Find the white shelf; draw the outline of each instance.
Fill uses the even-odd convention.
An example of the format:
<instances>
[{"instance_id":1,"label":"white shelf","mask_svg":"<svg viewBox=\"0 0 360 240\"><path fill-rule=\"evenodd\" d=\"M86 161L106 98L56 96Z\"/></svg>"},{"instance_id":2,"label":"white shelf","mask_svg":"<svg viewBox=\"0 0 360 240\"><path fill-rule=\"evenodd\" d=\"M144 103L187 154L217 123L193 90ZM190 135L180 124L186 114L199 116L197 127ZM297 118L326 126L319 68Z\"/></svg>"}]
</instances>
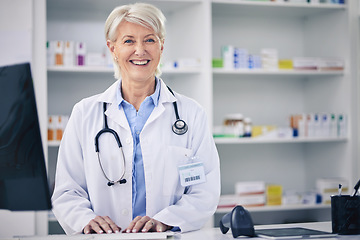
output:
<instances>
[{"instance_id":1,"label":"white shelf","mask_svg":"<svg viewBox=\"0 0 360 240\"><path fill-rule=\"evenodd\" d=\"M112 67L98 66L70 66L72 67L64 66L52 66L47 68L48 72L90 72L109 73L113 73L114 71Z\"/></svg>"},{"instance_id":2,"label":"white shelf","mask_svg":"<svg viewBox=\"0 0 360 240\"><path fill-rule=\"evenodd\" d=\"M263 2L239 0L213 0L213 13L215 16L227 12L228 15L245 14L255 14L259 15L268 16L274 15L281 16L302 17L313 16L327 12L332 11L346 10L347 6L346 4L338 4L324 3L318 4L300 3L278 2Z\"/></svg>"},{"instance_id":3,"label":"white shelf","mask_svg":"<svg viewBox=\"0 0 360 240\"><path fill-rule=\"evenodd\" d=\"M60 141L48 141L48 147L59 147L60 143Z\"/></svg>"},{"instance_id":4,"label":"white shelf","mask_svg":"<svg viewBox=\"0 0 360 240\"><path fill-rule=\"evenodd\" d=\"M290 138L292 139L286 138L271 139L257 138L229 138L215 137L214 139L216 144L251 144L272 143L306 143L327 142L343 142L347 141L347 138ZM60 145L60 141L48 141L48 146L51 147L57 147Z\"/></svg>"},{"instance_id":5,"label":"white shelf","mask_svg":"<svg viewBox=\"0 0 360 240\"><path fill-rule=\"evenodd\" d=\"M271 75L278 76L276 75L287 76L316 76L343 75L345 71L335 70L282 70L274 70L252 69L232 69L214 68L213 70L213 74L220 75Z\"/></svg>"},{"instance_id":6,"label":"white shelf","mask_svg":"<svg viewBox=\"0 0 360 240\"><path fill-rule=\"evenodd\" d=\"M114 71L112 67L100 66L70 66L72 67L64 66L52 66L47 68L48 72L52 72L71 73L111 73L111 75ZM187 69L163 69L162 72L164 74L197 74L201 72L201 69L196 69L191 68Z\"/></svg>"},{"instance_id":7,"label":"white shelf","mask_svg":"<svg viewBox=\"0 0 360 240\"><path fill-rule=\"evenodd\" d=\"M60 0L62 1L54 0L47 0L47 5L48 19L57 19L64 20L65 18L68 20L81 21L85 19L97 19L103 21L107 18L108 14L112 11L114 7L125 4L134 3L134 1L130 0L115 1L113 0L104 1L90 0ZM168 1L164 0L143 0L142 2L150 3L160 7L166 13L170 13L202 2L202 0L172 0Z\"/></svg>"},{"instance_id":8,"label":"white shelf","mask_svg":"<svg viewBox=\"0 0 360 240\"><path fill-rule=\"evenodd\" d=\"M332 142L343 142L347 141L347 138L337 138L339 137L333 138L304 138L300 137L296 138L288 138L268 139L259 137L257 138L229 138L215 137L214 139L216 144L250 144L271 143L301 143Z\"/></svg>"},{"instance_id":9,"label":"white shelf","mask_svg":"<svg viewBox=\"0 0 360 240\"><path fill-rule=\"evenodd\" d=\"M310 204L308 205L304 204L301 204L297 205L287 205L271 206L251 207L247 207L246 209L250 212L263 212L282 211L306 210L319 209L330 209L331 207L330 205L322 204ZM233 208L218 208L215 213L226 213L231 212Z\"/></svg>"}]
</instances>

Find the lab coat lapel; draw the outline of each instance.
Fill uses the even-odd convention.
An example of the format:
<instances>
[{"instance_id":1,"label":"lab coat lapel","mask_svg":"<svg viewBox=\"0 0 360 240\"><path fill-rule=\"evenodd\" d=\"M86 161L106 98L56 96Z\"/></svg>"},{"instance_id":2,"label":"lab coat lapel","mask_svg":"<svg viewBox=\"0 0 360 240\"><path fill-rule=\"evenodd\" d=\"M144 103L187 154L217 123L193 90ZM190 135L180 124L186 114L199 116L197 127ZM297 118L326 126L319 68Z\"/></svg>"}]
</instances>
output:
<instances>
[{"instance_id":1,"label":"lab coat lapel","mask_svg":"<svg viewBox=\"0 0 360 240\"><path fill-rule=\"evenodd\" d=\"M123 108L121 108L119 109L118 105L115 103L110 104L112 105L108 105L108 108L106 112L105 113L107 117L118 124L125 129L130 131L130 128L124 112Z\"/></svg>"},{"instance_id":2,"label":"lab coat lapel","mask_svg":"<svg viewBox=\"0 0 360 240\"><path fill-rule=\"evenodd\" d=\"M123 128L130 131L130 128L124 112L123 108L119 109L116 98L116 91L118 91L119 85L119 80L118 80L107 89L106 91L99 95L98 101L100 102L104 102L108 103L107 105L107 109L105 113L106 117L110 119L115 122Z\"/></svg>"},{"instance_id":3,"label":"lab coat lapel","mask_svg":"<svg viewBox=\"0 0 360 240\"><path fill-rule=\"evenodd\" d=\"M172 105L172 102L176 101L176 99L169 91L166 85L162 80L163 79L158 79L161 81L159 81L161 85L160 92L160 96L158 106L154 108L154 109L152 113L146 123L145 126L149 124L158 118L165 110L164 104L167 103L171 103Z\"/></svg>"}]
</instances>

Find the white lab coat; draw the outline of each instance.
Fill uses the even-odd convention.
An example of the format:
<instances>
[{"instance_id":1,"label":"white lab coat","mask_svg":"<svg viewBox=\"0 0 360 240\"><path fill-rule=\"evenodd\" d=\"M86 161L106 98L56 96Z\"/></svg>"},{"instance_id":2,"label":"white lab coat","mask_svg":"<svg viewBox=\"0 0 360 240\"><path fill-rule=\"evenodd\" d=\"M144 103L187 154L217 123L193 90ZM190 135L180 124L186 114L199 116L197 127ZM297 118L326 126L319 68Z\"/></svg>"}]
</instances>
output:
<instances>
[{"instance_id":1,"label":"white lab coat","mask_svg":"<svg viewBox=\"0 0 360 240\"><path fill-rule=\"evenodd\" d=\"M53 212L67 234L78 233L97 215L108 216L119 226L124 230L132 220L132 175L133 141L131 132L123 108L119 109L116 99L116 92L119 86L119 81L117 81L103 93L84 99L75 105L65 131L59 150L54 193L52 197ZM182 232L200 229L216 210L220 193L220 171L218 154L208 124L205 112L195 101L180 94L175 93L175 97L169 92L164 82L160 79L161 85L159 103L154 109L143 128L140 138L145 175L146 193L146 214L151 217L168 225L180 227ZM109 127L117 132L121 140L125 157L125 176L127 183L114 185L109 187L99 165L94 143L95 136L104 127L103 102L108 102L106 114ZM112 180L118 180L122 169L120 154L114 138L111 134L105 133L99 139L101 162L108 177ZM203 162L207 181L187 188L181 187L178 169L179 165L190 163L191 161ZM175 121L175 115L172 101L177 101L180 116L188 125L188 132L183 135L176 135L172 130L172 126Z\"/></svg>"}]
</instances>

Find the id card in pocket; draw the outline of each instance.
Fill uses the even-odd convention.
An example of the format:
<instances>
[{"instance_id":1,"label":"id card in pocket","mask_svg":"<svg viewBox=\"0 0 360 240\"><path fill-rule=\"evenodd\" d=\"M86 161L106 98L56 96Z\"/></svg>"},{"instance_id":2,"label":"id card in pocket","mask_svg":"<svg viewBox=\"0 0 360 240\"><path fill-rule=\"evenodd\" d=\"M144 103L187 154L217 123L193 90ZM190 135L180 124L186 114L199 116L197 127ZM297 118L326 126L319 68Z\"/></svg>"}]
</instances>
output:
<instances>
[{"instance_id":1,"label":"id card in pocket","mask_svg":"<svg viewBox=\"0 0 360 240\"><path fill-rule=\"evenodd\" d=\"M185 187L192 185L206 182L206 180L204 168L203 163L199 162L197 163L193 163L179 166L178 168L179 172L180 180L182 186Z\"/></svg>"}]
</instances>

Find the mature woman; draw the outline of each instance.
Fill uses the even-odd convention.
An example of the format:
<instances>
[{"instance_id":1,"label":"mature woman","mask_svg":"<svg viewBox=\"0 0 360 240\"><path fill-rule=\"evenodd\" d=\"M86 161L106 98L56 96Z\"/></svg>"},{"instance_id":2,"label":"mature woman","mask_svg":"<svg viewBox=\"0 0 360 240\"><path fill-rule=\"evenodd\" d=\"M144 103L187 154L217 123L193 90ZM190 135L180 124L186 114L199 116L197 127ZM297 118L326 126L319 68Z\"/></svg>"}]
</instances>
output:
<instances>
[{"instance_id":1,"label":"mature woman","mask_svg":"<svg viewBox=\"0 0 360 240\"><path fill-rule=\"evenodd\" d=\"M159 63L163 50L165 35L164 23L165 19L160 10L149 4L134 4L117 7L110 13L105 25L105 33L108 47L114 60L116 82L103 93L84 99L75 105L63 137L59 150L55 189L52 199L54 212L59 222L67 233L111 233L120 231L131 232L165 231L169 229L179 230L183 232L201 228L216 210L220 191L219 158L208 125L204 110L195 101L170 90L159 77Z\"/></svg>"}]
</instances>

